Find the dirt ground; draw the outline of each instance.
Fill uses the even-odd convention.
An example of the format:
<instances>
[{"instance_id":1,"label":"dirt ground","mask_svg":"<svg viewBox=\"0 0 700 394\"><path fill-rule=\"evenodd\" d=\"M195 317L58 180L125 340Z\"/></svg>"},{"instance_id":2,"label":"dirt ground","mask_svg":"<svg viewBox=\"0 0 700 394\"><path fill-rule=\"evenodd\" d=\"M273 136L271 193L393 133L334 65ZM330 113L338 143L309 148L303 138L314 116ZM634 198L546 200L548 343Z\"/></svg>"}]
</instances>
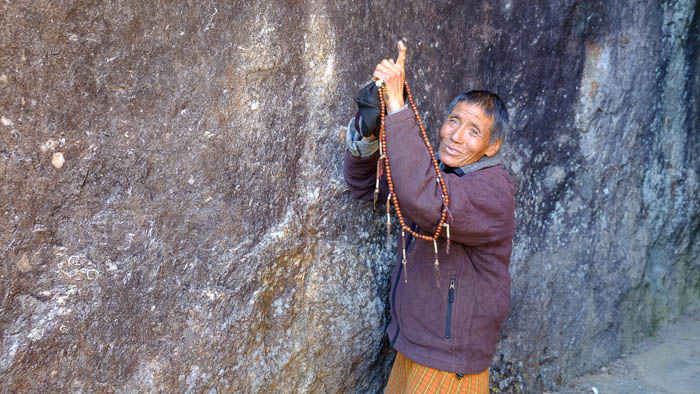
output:
<instances>
[{"instance_id":1,"label":"dirt ground","mask_svg":"<svg viewBox=\"0 0 700 394\"><path fill-rule=\"evenodd\" d=\"M653 393L700 394L700 310L694 310L686 314L648 340L638 345L635 349L596 373L580 377L555 393L561 394L587 393L610 394L649 394Z\"/></svg>"}]
</instances>

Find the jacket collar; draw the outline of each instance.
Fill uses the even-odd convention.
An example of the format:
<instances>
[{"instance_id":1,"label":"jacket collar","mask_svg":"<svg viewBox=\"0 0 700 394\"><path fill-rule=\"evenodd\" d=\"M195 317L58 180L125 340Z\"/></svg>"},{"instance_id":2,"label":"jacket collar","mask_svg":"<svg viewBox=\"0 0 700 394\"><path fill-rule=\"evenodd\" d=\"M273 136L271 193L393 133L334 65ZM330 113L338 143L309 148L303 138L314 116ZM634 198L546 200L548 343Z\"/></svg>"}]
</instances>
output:
<instances>
[{"instance_id":1,"label":"jacket collar","mask_svg":"<svg viewBox=\"0 0 700 394\"><path fill-rule=\"evenodd\" d=\"M461 176L484 168L496 166L502 164L502 157L499 151L494 156L490 157L484 155L481 159L476 162L471 163L458 168L454 168L446 166L445 164L441 162L439 163L440 169L446 172L454 172L456 175Z\"/></svg>"}]
</instances>

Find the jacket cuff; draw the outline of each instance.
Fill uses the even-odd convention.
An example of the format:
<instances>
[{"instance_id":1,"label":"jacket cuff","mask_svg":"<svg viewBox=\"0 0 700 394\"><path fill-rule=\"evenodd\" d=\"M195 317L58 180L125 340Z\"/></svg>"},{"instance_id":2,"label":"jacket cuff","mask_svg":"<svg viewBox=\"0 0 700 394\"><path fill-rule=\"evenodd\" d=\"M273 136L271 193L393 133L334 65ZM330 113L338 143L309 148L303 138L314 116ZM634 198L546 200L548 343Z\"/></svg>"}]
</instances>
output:
<instances>
[{"instance_id":1,"label":"jacket cuff","mask_svg":"<svg viewBox=\"0 0 700 394\"><path fill-rule=\"evenodd\" d=\"M355 119L353 117L348 124L347 128L346 139L348 149L353 156L358 157L367 157L372 155L378 151L378 139L370 142L366 141L362 141L362 135L355 127Z\"/></svg>"},{"instance_id":2,"label":"jacket cuff","mask_svg":"<svg viewBox=\"0 0 700 394\"><path fill-rule=\"evenodd\" d=\"M415 115L412 111L408 110L408 105L403 105L405 106L396 111L389 114L386 118L386 129L397 127L401 126L402 127L410 126L410 123L415 123L416 121Z\"/></svg>"},{"instance_id":3,"label":"jacket cuff","mask_svg":"<svg viewBox=\"0 0 700 394\"><path fill-rule=\"evenodd\" d=\"M388 113L388 115L390 115L398 113L407 109L408 109L408 104L404 104L403 106L399 108L392 112Z\"/></svg>"}]
</instances>

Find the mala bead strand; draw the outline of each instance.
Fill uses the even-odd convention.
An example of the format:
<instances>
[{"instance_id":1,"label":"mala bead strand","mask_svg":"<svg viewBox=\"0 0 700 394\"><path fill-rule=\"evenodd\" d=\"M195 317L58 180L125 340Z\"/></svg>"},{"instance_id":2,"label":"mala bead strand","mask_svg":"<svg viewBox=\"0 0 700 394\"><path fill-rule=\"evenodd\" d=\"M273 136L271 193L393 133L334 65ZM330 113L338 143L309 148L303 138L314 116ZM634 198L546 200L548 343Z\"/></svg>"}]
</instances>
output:
<instances>
[{"instance_id":1,"label":"mala bead strand","mask_svg":"<svg viewBox=\"0 0 700 394\"><path fill-rule=\"evenodd\" d=\"M380 93L379 97L382 110L380 114L380 146L384 153L384 163L389 191L392 195L392 201L396 211L401 227L415 237L423 240L430 241L438 238L442 228L442 224L446 223L447 211L445 208L449 205L449 197L447 193L446 185L440 171L438 164L416 107L413 101L412 95L407 83L404 84L410 104L418 120L419 127L425 143L429 150L434 167L437 176L437 180L440 184L442 191L443 206L446 207L442 210L440 221L434 234L430 236L414 232L410 227L406 225L401 212L397 197L394 192L393 180L391 174L390 161L388 157L387 151L385 127L385 105L384 94L386 94L386 86L380 85Z\"/></svg>"},{"instance_id":2,"label":"mala bead strand","mask_svg":"<svg viewBox=\"0 0 700 394\"><path fill-rule=\"evenodd\" d=\"M379 145L380 155L378 167L383 164L386 174L389 191L387 202L387 217L389 217L389 201L393 203L402 233L403 253L402 261L405 279L407 283L405 230L416 238L428 241L433 241L435 256L434 266L438 288L440 280L439 263L437 245L437 239L440 235L442 228L445 227L447 232L447 253L449 253L450 238L448 221L452 223L452 216L449 211L449 197L445 181L440 170L438 163L416 106L411 92L407 82L403 84L411 107L414 113L424 141L430 155L436 174L436 181L440 186L443 205L440 219L435 232L432 236L421 234L414 231L406 224L402 214L397 196L394 192L394 188L387 148L385 125L386 111L385 96L387 94L385 82L377 81L381 108L380 117ZM375 205L379 189L377 182L375 188ZM389 231L390 222L387 218L387 231ZM378 168L377 181L381 174Z\"/></svg>"},{"instance_id":3,"label":"mala bead strand","mask_svg":"<svg viewBox=\"0 0 700 394\"><path fill-rule=\"evenodd\" d=\"M449 197L447 193L446 185L440 171L428 138L419 115L411 94L407 84L405 84L406 91L413 110L418 120L422 135L425 143L431 153L431 159L435 168L437 177L437 182L441 185L443 204L446 207L449 203ZM442 225L445 221L447 212L443 209L440 222L438 228L433 236L429 236L417 233L411 230L405 223L399 207L396 211L403 228L410 232L414 237L429 241L435 239L439 236ZM391 178L388 156L385 161L386 172L390 190L393 191L393 181ZM384 121L381 125L382 129L380 133L381 139L381 145L384 152L386 152L386 136L384 128ZM395 194L392 199L396 209L398 205L398 200ZM380 101L384 102L384 97L380 94ZM385 89L380 90L385 94ZM384 114L380 117L384 120Z\"/></svg>"}]
</instances>

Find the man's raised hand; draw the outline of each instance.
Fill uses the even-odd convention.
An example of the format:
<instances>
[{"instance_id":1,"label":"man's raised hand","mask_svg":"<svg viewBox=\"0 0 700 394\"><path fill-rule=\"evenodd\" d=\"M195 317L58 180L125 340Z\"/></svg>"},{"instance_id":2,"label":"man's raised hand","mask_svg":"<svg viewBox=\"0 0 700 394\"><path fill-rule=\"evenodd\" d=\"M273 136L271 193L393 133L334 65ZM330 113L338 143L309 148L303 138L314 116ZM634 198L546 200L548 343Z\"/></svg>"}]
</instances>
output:
<instances>
[{"instance_id":1,"label":"man's raised hand","mask_svg":"<svg viewBox=\"0 0 700 394\"><path fill-rule=\"evenodd\" d=\"M389 112L396 111L404 105L404 89L405 73L406 47L400 40L398 43L398 56L396 61L387 59L382 60L376 67L373 75L375 79L383 80L386 84L388 99L386 105Z\"/></svg>"}]
</instances>

